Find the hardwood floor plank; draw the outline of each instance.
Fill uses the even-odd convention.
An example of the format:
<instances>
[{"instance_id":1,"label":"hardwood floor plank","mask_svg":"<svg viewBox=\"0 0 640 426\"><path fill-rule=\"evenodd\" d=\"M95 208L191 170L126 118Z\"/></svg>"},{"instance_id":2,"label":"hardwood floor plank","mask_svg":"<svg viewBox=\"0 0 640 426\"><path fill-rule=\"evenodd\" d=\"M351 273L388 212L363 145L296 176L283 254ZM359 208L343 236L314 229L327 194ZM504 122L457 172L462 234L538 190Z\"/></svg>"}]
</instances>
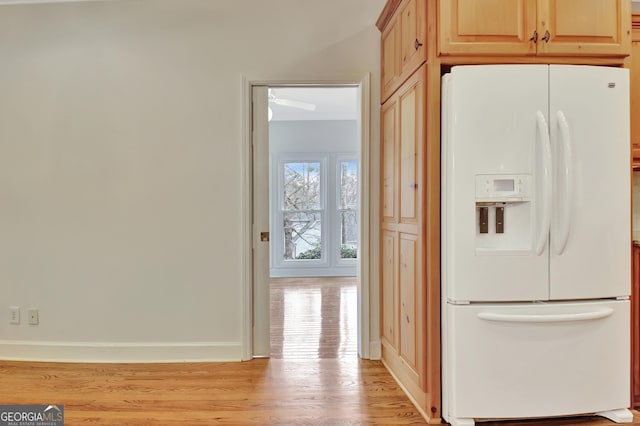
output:
<instances>
[{"instance_id":1,"label":"hardwood floor plank","mask_svg":"<svg viewBox=\"0 0 640 426\"><path fill-rule=\"evenodd\" d=\"M357 359L273 360L261 359L240 363L130 364L75 364L0 362L0 376L3 380L0 389L0 402L7 404L55 403L64 405L66 425L198 425L231 424L239 425L306 424L312 425L367 424L424 424L423 420L379 361L361 361Z\"/></svg>"},{"instance_id":2,"label":"hardwood floor plank","mask_svg":"<svg viewBox=\"0 0 640 426\"><path fill-rule=\"evenodd\" d=\"M131 364L77 364L0 362L0 404L44 404L55 403L65 405L66 426L81 425L162 425L274 425L279 424L302 425L422 425L424 421L380 362L340 358L307 360L261 359L239 363ZM601 417L549 420L481 423L480 426L612 426L612 422ZM640 424L637 415L634 424Z\"/></svg>"},{"instance_id":3,"label":"hardwood floor plank","mask_svg":"<svg viewBox=\"0 0 640 426\"><path fill-rule=\"evenodd\" d=\"M303 278L270 278L271 327L271 358L299 359L357 357L357 277L307 277Z\"/></svg>"}]
</instances>

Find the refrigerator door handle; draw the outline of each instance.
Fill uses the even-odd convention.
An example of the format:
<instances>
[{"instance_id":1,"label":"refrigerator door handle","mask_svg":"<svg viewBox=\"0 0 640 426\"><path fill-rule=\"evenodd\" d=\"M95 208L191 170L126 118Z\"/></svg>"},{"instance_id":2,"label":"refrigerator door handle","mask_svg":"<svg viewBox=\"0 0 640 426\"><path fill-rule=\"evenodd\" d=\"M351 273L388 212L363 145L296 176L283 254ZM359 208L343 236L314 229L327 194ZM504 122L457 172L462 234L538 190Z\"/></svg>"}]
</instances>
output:
<instances>
[{"instance_id":1,"label":"refrigerator door handle","mask_svg":"<svg viewBox=\"0 0 640 426\"><path fill-rule=\"evenodd\" d=\"M572 193L572 167L573 161L571 136L568 122L564 113L560 109L557 113L557 118L559 127L562 151L562 166L559 168L557 182L560 183L560 177L562 177L564 194L563 200L558 199L559 224L557 222L558 235L554 235L552 242L555 253L559 255L563 253L568 240L570 228L571 205Z\"/></svg>"},{"instance_id":2,"label":"refrigerator door handle","mask_svg":"<svg viewBox=\"0 0 640 426\"><path fill-rule=\"evenodd\" d=\"M537 111L536 120L538 132L538 136L537 140L540 142L542 151L541 173L542 175L542 223L538 235L535 250L537 255L541 255L544 251L547 244L550 229L551 219L552 186L551 177L551 151L549 131L546 119L541 111Z\"/></svg>"},{"instance_id":3,"label":"refrigerator door handle","mask_svg":"<svg viewBox=\"0 0 640 426\"><path fill-rule=\"evenodd\" d=\"M488 321L500 322L523 323L543 323L570 322L596 320L608 317L613 313L613 309L609 308L605 308L594 311L576 313L558 314L513 314L489 312L482 312L478 314L478 318Z\"/></svg>"}]
</instances>

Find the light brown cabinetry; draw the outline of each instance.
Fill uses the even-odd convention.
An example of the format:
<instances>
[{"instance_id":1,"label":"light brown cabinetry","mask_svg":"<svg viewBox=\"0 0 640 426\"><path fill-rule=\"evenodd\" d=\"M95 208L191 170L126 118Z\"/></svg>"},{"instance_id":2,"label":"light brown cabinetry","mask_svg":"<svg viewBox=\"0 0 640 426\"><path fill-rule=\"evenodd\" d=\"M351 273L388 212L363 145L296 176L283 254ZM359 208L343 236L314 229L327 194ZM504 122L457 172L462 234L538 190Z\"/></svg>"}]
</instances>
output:
<instances>
[{"instance_id":1,"label":"light brown cabinetry","mask_svg":"<svg viewBox=\"0 0 640 426\"><path fill-rule=\"evenodd\" d=\"M441 55L568 56L627 56L630 50L628 17L630 13L630 2L626 0L482 0L444 0L440 2L439 49Z\"/></svg>"},{"instance_id":2,"label":"light brown cabinetry","mask_svg":"<svg viewBox=\"0 0 640 426\"><path fill-rule=\"evenodd\" d=\"M446 0L440 2L439 43L440 53L444 55L484 55L488 54L517 55L533 55L536 51L536 45L528 40L533 36L536 29L536 0L487 0L480 2L473 0Z\"/></svg>"},{"instance_id":3,"label":"light brown cabinetry","mask_svg":"<svg viewBox=\"0 0 640 426\"><path fill-rule=\"evenodd\" d=\"M419 385L424 373L423 359L424 355L424 338L418 331L421 322L418 313L423 310L423 304L420 297L422 284L420 267L421 263L419 256L420 252L419 246L421 239L416 233L399 233L399 313L399 343L397 349L397 354L406 366L406 371L413 375L412 380Z\"/></svg>"},{"instance_id":4,"label":"light brown cabinetry","mask_svg":"<svg viewBox=\"0 0 640 426\"><path fill-rule=\"evenodd\" d=\"M424 4L425 0L404 0L396 4L397 9L386 25L382 35L381 51L382 73L382 92L381 96L383 101L387 99L426 59L426 8Z\"/></svg>"},{"instance_id":5,"label":"light brown cabinetry","mask_svg":"<svg viewBox=\"0 0 640 426\"><path fill-rule=\"evenodd\" d=\"M398 262L396 261L397 245L397 232L394 230L385 230L383 229L381 233L381 290L381 337L384 345L393 348L397 348L396 329L398 328L396 311L398 287L396 267Z\"/></svg>"},{"instance_id":6,"label":"light brown cabinetry","mask_svg":"<svg viewBox=\"0 0 640 426\"><path fill-rule=\"evenodd\" d=\"M638 299L640 295L640 247L634 243L632 247L632 286L631 309L631 356L632 360L631 381L631 405L636 408L640 407L640 339L638 335L640 332L640 302Z\"/></svg>"},{"instance_id":7,"label":"light brown cabinetry","mask_svg":"<svg viewBox=\"0 0 640 426\"><path fill-rule=\"evenodd\" d=\"M632 162L635 169L640 168L640 14L634 14L632 17L632 46L631 57L629 58L630 80L630 108L631 112L630 121L630 130L632 150Z\"/></svg>"},{"instance_id":8,"label":"light brown cabinetry","mask_svg":"<svg viewBox=\"0 0 640 426\"><path fill-rule=\"evenodd\" d=\"M424 237L423 203L425 120L426 66L422 65L383 105L381 112L381 259L381 307L382 351L383 361L401 382L415 401L423 401L420 405L426 405L425 396L429 388L426 377L426 344L428 337L425 326L425 312L426 308L423 253Z\"/></svg>"}]
</instances>

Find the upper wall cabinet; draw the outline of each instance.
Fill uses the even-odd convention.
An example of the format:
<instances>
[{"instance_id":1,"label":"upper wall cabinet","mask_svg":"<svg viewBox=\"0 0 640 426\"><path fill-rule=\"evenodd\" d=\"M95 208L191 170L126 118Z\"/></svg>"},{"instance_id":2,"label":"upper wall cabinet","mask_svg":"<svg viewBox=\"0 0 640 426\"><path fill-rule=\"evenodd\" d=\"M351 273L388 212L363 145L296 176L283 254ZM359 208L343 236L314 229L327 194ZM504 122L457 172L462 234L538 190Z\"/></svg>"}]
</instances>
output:
<instances>
[{"instance_id":1,"label":"upper wall cabinet","mask_svg":"<svg viewBox=\"0 0 640 426\"><path fill-rule=\"evenodd\" d=\"M539 0L538 19L538 51L546 55L627 56L630 52L630 12L631 2L627 0Z\"/></svg>"},{"instance_id":2,"label":"upper wall cabinet","mask_svg":"<svg viewBox=\"0 0 640 426\"><path fill-rule=\"evenodd\" d=\"M378 24L383 25L381 49L382 101L384 102L426 59L426 0L403 0L396 3L397 8L386 22Z\"/></svg>"},{"instance_id":3,"label":"upper wall cabinet","mask_svg":"<svg viewBox=\"0 0 640 426\"><path fill-rule=\"evenodd\" d=\"M536 45L529 40L534 34L536 27L536 0L440 0L439 48L441 54L449 55L462 54L485 55L519 55L536 54Z\"/></svg>"},{"instance_id":4,"label":"upper wall cabinet","mask_svg":"<svg viewBox=\"0 0 640 426\"><path fill-rule=\"evenodd\" d=\"M627 56L630 51L630 2L625 0L440 0L439 47L441 55L493 55L516 56L528 55L550 56Z\"/></svg>"}]
</instances>

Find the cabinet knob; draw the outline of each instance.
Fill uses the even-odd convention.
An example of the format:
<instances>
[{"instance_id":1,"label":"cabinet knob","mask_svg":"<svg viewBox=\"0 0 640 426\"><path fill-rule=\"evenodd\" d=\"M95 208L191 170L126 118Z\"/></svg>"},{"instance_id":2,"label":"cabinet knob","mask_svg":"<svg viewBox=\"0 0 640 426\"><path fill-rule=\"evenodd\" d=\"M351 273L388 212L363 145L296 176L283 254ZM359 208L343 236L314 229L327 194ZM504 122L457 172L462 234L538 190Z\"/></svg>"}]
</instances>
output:
<instances>
[{"instance_id":1,"label":"cabinet knob","mask_svg":"<svg viewBox=\"0 0 640 426\"><path fill-rule=\"evenodd\" d=\"M538 35L537 30L534 30L534 32L529 41L532 41L533 43L537 43L538 39Z\"/></svg>"},{"instance_id":2,"label":"cabinet knob","mask_svg":"<svg viewBox=\"0 0 640 426\"><path fill-rule=\"evenodd\" d=\"M544 37L541 39L545 41L545 43L548 43L550 39L550 33L547 29L544 36Z\"/></svg>"},{"instance_id":3,"label":"cabinet knob","mask_svg":"<svg viewBox=\"0 0 640 426\"><path fill-rule=\"evenodd\" d=\"M418 50L423 44L418 41L420 40L416 39L415 42L415 50Z\"/></svg>"}]
</instances>

